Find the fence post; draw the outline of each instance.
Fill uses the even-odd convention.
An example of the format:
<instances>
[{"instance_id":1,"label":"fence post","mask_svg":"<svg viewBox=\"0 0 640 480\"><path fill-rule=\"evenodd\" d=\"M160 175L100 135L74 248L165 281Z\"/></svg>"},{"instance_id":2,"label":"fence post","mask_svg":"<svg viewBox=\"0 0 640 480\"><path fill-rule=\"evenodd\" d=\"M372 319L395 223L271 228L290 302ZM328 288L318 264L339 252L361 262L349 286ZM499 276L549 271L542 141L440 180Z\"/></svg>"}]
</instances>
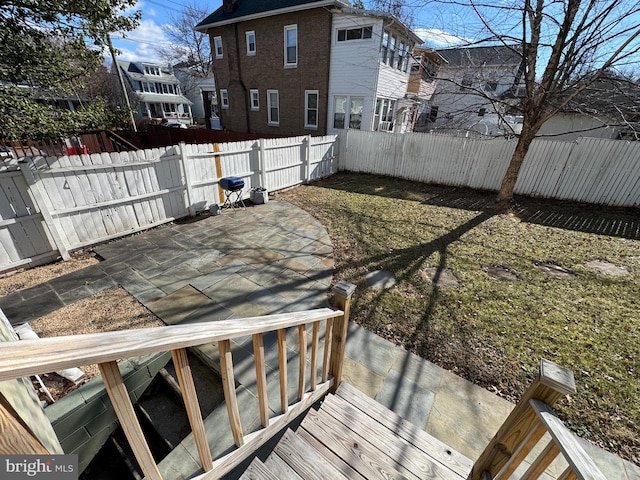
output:
<instances>
[{"instance_id":1,"label":"fence post","mask_svg":"<svg viewBox=\"0 0 640 480\"><path fill-rule=\"evenodd\" d=\"M196 215L195 206L193 196L191 177L187 161L186 146L185 142L180 142L178 147L180 152L180 162L183 173L183 177L186 189L188 207L190 216L193 217Z\"/></svg>"},{"instance_id":2,"label":"fence post","mask_svg":"<svg viewBox=\"0 0 640 480\"><path fill-rule=\"evenodd\" d=\"M537 416L529 404L529 399L537 399L551 406L565 395L576 392L573 372L543 358L540 363L538 378L532 383L475 463L468 479L473 480L481 480L485 471L493 478L507 462L523 439L527 436L537 421Z\"/></svg>"},{"instance_id":3,"label":"fence post","mask_svg":"<svg viewBox=\"0 0 640 480\"><path fill-rule=\"evenodd\" d=\"M355 285L341 279L332 289L334 296L334 306L344 312L343 316L335 318L333 324L331 344L331 356L330 360L329 373L333 378L334 383L331 389L332 393L336 391L340 383L341 383L349 318L351 299L356 287Z\"/></svg>"},{"instance_id":4,"label":"fence post","mask_svg":"<svg viewBox=\"0 0 640 480\"><path fill-rule=\"evenodd\" d=\"M57 249L64 260L68 260L71 258L67 249L54 222L43 193L40 189L40 184L36 180L31 168L33 161L29 162L21 162L20 169L26 181L29 194L40 211Z\"/></svg>"},{"instance_id":5,"label":"fence post","mask_svg":"<svg viewBox=\"0 0 640 480\"><path fill-rule=\"evenodd\" d=\"M306 141L305 152L305 180L307 184L311 182L311 135L307 135L305 141Z\"/></svg>"},{"instance_id":6,"label":"fence post","mask_svg":"<svg viewBox=\"0 0 640 480\"><path fill-rule=\"evenodd\" d=\"M259 141L258 164L259 173L260 185L268 190L268 186L266 183L265 160L265 139L260 137Z\"/></svg>"}]
</instances>

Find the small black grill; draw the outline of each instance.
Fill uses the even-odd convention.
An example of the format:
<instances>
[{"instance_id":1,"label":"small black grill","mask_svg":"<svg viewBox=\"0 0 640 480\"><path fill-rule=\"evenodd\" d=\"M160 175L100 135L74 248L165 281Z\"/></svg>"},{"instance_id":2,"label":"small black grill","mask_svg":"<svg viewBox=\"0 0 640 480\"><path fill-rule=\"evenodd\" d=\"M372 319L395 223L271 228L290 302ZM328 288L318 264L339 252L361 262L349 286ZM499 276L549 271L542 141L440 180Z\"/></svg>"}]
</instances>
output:
<instances>
[{"instance_id":1,"label":"small black grill","mask_svg":"<svg viewBox=\"0 0 640 480\"><path fill-rule=\"evenodd\" d=\"M242 191L245 185L245 183L243 179L239 177L226 177L219 180L219 185L225 192L225 200L223 206L224 207L235 209L237 205L246 208L242 198Z\"/></svg>"}]
</instances>

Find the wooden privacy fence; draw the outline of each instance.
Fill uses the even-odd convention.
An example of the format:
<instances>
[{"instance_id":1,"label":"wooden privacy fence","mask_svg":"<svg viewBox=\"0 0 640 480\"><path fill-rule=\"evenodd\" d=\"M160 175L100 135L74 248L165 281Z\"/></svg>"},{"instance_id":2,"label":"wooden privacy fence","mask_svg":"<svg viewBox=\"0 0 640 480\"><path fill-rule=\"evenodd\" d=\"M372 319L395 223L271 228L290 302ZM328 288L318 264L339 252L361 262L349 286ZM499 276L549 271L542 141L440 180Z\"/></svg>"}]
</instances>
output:
<instances>
[{"instance_id":1,"label":"wooden privacy fence","mask_svg":"<svg viewBox=\"0 0 640 480\"><path fill-rule=\"evenodd\" d=\"M223 195L218 186L219 178L231 176L242 177L245 181L244 198L248 197L250 187L263 186L272 191L329 176L337 171L337 136L317 137L307 136L220 144L181 145L164 148L86 155L58 156L32 156L0 163L0 271L27 265L34 265L61 256L67 259L69 251L156 226L206 209L209 205L223 203Z\"/></svg>"},{"instance_id":2,"label":"wooden privacy fence","mask_svg":"<svg viewBox=\"0 0 640 480\"><path fill-rule=\"evenodd\" d=\"M340 132L340 169L399 177L421 182L498 191L517 141L500 138L480 139L439 136L419 133L407 134L390 134L352 130ZM640 142L633 142L592 138L582 138L574 142L567 142L535 139L527 155L515 187L515 194L616 206L640 207Z\"/></svg>"}]
</instances>

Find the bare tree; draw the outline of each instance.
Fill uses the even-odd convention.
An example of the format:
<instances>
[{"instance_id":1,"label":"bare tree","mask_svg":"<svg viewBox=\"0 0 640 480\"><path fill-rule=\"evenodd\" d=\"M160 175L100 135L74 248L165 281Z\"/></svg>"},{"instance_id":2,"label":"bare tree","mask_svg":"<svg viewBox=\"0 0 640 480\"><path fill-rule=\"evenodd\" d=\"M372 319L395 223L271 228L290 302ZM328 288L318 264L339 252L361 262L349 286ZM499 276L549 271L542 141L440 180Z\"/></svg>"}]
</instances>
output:
<instances>
[{"instance_id":1,"label":"bare tree","mask_svg":"<svg viewBox=\"0 0 640 480\"><path fill-rule=\"evenodd\" d=\"M170 15L170 23L162 27L170 43L158 48L157 52L171 65L178 68L184 74L181 80L186 93L200 80L206 78L212 74L212 63L209 39L206 34L196 31L192 28L209 14L208 10L195 3L185 4L182 11L176 15Z\"/></svg>"},{"instance_id":2,"label":"bare tree","mask_svg":"<svg viewBox=\"0 0 640 480\"><path fill-rule=\"evenodd\" d=\"M474 44L497 44L511 48L522 57L524 94L518 99L523 121L516 148L502 182L498 196L498 201L508 201L512 199L519 172L530 145L544 123L558 113L575 105L576 101L608 72L626 68L639 61L637 55L640 49L640 2L612 0L564 0L560 1L528 0L507 3L497 2L441 0L452 9L470 8L479 22L481 34L474 34Z\"/></svg>"}]
</instances>

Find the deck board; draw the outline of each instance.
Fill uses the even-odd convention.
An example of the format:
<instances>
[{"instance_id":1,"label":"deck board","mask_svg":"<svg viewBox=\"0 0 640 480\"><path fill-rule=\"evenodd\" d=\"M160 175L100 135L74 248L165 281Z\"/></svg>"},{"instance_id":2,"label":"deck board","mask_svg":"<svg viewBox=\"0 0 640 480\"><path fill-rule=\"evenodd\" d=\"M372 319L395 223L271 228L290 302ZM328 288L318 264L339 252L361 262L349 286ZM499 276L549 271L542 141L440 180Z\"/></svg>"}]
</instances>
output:
<instances>
[{"instance_id":1,"label":"deck board","mask_svg":"<svg viewBox=\"0 0 640 480\"><path fill-rule=\"evenodd\" d=\"M324 445L323 446L346 462L362 476L372 480L377 479L420 480L419 476L414 474L396 461L393 457L382 451L366 439L358 435L346 426L336 421L331 415L321 412L309 412L300 426Z\"/></svg>"},{"instance_id":2,"label":"deck board","mask_svg":"<svg viewBox=\"0 0 640 480\"><path fill-rule=\"evenodd\" d=\"M302 480L302 477L296 473L294 469L290 466L279 456L273 451L264 463L272 472L276 473L280 480Z\"/></svg>"},{"instance_id":3,"label":"deck board","mask_svg":"<svg viewBox=\"0 0 640 480\"><path fill-rule=\"evenodd\" d=\"M371 439L379 450L384 453L394 462L395 468L404 473L408 473L420 479L457 480L465 478L443 465L428 454L417 448L374 419L342 399L334 396L328 396L323 403L321 410L333 417L337 422L346 426L362 438Z\"/></svg>"},{"instance_id":4,"label":"deck board","mask_svg":"<svg viewBox=\"0 0 640 480\"><path fill-rule=\"evenodd\" d=\"M323 444L301 426L296 432L304 440L316 449L330 463L344 475L351 480L371 480L359 474L351 465L350 465Z\"/></svg>"},{"instance_id":5,"label":"deck board","mask_svg":"<svg viewBox=\"0 0 640 480\"><path fill-rule=\"evenodd\" d=\"M300 476L306 480L345 480L348 478L343 475L334 467L312 447L298 436L293 431L288 430L281 438L273 451L296 471Z\"/></svg>"},{"instance_id":6,"label":"deck board","mask_svg":"<svg viewBox=\"0 0 640 480\"><path fill-rule=\"evenodd\" d=\"M458 452L426 432L369 397L365 395L349 384L343 382L336 392L336 396L343 399L363 413L373 418L379 423L391 430L394 434L408 442L444 466L448 468L460 476L466 478L473 466L473 461Z\"/></svg>"},{"instance_id":7,"label":"deck board","mask_svg":"<svg viewBox=\"0 0 640 480\"><path fill-rule=\"evenodd\" d=\"M257 458L254 458L250 465L240 478L240 480L280 480L281 477L273 472Z\"/></svg>"}]
</instances>

